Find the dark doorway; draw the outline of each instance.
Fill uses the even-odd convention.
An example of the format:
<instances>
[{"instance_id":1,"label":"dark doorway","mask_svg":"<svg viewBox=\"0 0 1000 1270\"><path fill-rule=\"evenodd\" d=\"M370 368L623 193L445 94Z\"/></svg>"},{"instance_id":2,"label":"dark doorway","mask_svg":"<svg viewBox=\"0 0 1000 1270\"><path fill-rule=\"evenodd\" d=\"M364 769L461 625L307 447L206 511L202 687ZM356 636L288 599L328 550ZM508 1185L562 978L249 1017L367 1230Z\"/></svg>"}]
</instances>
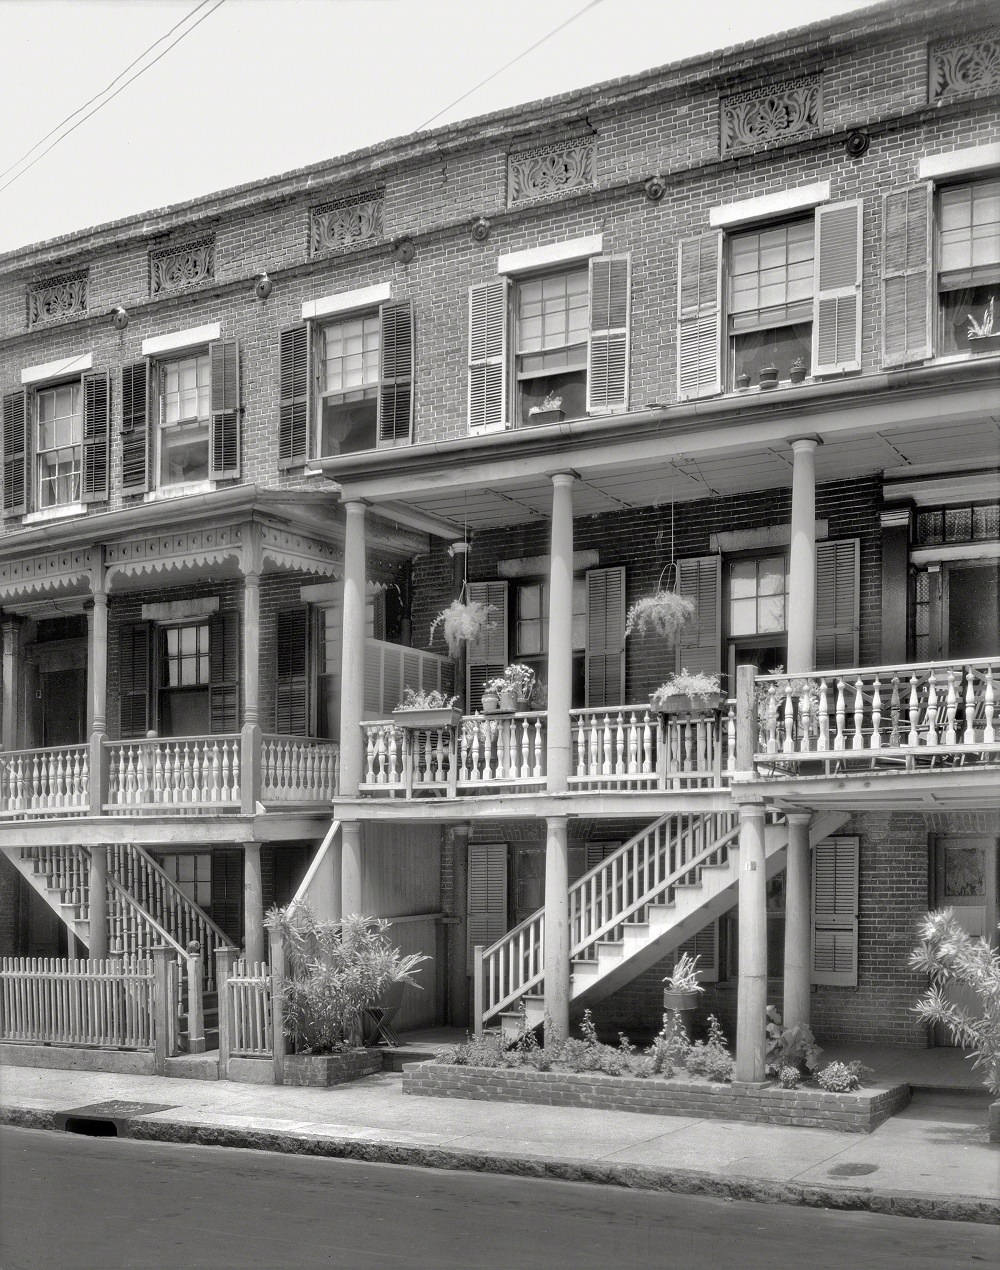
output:
<instances>
[{"instance_id":1,"label":"dark doorway","mask_svg":"<svg viewBox=\"0 0 1000 1270\"><path fill-rule=\"evenodd\" d=\"M87 673L85 667L40 671L38 680L41 697L41 743L43 747L71 746L84 743L87 739L86 731L87 711L86 707Z\"/></svg>"}]
</instances>

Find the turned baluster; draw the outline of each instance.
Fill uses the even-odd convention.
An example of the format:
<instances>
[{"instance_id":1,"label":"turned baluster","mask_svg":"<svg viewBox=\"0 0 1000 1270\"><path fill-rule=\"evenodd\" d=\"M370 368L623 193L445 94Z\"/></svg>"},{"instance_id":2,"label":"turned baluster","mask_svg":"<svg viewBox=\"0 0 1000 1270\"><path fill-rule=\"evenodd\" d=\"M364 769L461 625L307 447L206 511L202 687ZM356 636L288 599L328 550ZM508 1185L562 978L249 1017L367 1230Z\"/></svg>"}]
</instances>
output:
<instances>
[{"instance_id":1,"label":"turned baluster","mask_svg":"<svg viewBox=\"0 0 1000 1270\"><path fill-rule=\"evenodd\" d=\"M653 770L653 746L654 728L651 713L647 710L643 712L642 733L642 771L644 775L651 774Z\"/></svg>"},{"instance_id":2,"label":"turned baluster","mask_svg":"<svg viewBox=\"0 0 1000 1270\"><path fill-rule=\"evenodd\" d=\"M955 671L950 668L947 672L947 684L945 714L945 725L944 744L952 746L957 745L957 737L955 723L958 701L955 686Z\"/></svg>"},{"instance_id":3,"label":"turned baluster","mask_svg":"<svg viewBox=\"0 0 1000 1270\"><path fill-rule=\"evenodd\" d=\"M840 677L837 682L836 717L836 730L834 742L834 750L837 751L846 749L846 681Z\"/></svg>"},{"instance_id":4,"label":"turned baluster","mask_svg":"<svg viewBox=\"0 0 1000 1270\"><path fill-rule=\"evenodd\" d=\"M819 684L817 710L817 751L829 751L829 716L827 683L825 678L821 678Z\"/></svg>"},{"instance_id":5,"label":"turned baluster","mask_svg":"<svg viewBox=\"0 0 1000 1270\"><path fill-rule=\"evenodd\" d=\"M983 742L990 745L996 741L996 735L993 726L994 706L995 702L992 667L987 667L984 676L984 686L982 695L984 722Z\"/></svg>"},{"instance_id":6,"label":"turned baluster","mask_svg":"<svg viewBox=\"0 0 1000 1270\"><path fill-rule=\"evenodd\" d=\"M540 779L543 775L542 766L542 757L544 752L542 719L539 715L534 722L534 764L532 770L532 774L536 779Z\"/></svg>"},{"instance_id":7,"label":"turned baluster","mask_svg":"<svg viewBox=\"0 0 1000 1270\"><path fill-rule=\"evenodd\" d=\"M587 720L590 736L589 754L590 752L588 775L592 777L599 775L600 765L598 727L595 715L590 715Z\"/></svg>"},{"instance_id":8,"label":"turned baluster","mask_svg":"<svg viewBox=\"0 0 1000 1270\"><path fill-rule=\"evenodd\" d=\"M975 726L976 705L975 692L975 679L973 667L969 666L966 670L966 678L964 700L964 722L963 743L967 745L973 745L976 739Z\"/></svg>"},{"instance_id":9,"label":"turned baluster","mask_svg":"<svg viewBox=\"0 0 1000 1270\"><path fill-rule=\"evenodd\" d=\"M910 677L910 690L908 708L910 727L907 738L907 745L915 749L919 744L919 720L920 712L919 707L918 680L915 671Z\"/></svg>"},{"instance_id":10,"label":"turned baluster","mask_svg":"<svg viewBox=\"0 0 1000 1270\"><path fill-rule=\"evenodd\" d=\"M586 735L583 715L574 722L573 726L576 732L576 742L577 760L576 775L582 777L586 775Z\"/></svg>"},{"instance_id":11,"label":"turned baluster","mask_svg":"<svg viewBox=\"0 0 1000 1270\"><path fill-rule=\"evenodd\" d=\"M376 749L375 730L370 727L366 729L366 784L376 784L375 769Z\"/></svg>"},{"instance_id":12,"label":"turned baluster","mask_svg":"<svg viewBox=\"0 0 1000 1270\"><path fill-rule=\"evenodd\" d=\"M517 776L519 755L518 751L517 730L518 725L516 717L511 716L508 722L507 743L507 764L506 777L511 778Z\"/></svg>"},{"instance_id":13,"label":"turned baluster","mask_svg":"<svg viewBox=\"0 0 1000 1270\"><path fill-rule=\"evenodd\" d=\"M938 714L936 678L933 669L928 674L927 715L927 745L935 747L938 743L937 718Z\"/></svg>"},{"instance_id":14,"label":"turned baluster","mask_svg":"<svg viewBox=\"0 0 1000 1270\"><path fill-rule=\"evenodd\" d=\"M639 771L639 726L635 711L630 713L627 736L627 760L626 769L629 775L636 775Z\"/></svg>"},{"instance_id":15,"label":"turned baluster","mask_svg":"<svg viewBox=\"0 0 1000 1270\"><path fill-rule=\"evenodd\" d=\"M783 717L784 733L781 749L785 753L794 753L794 731L795 715L793 694L791 681L786 679L784 689Z\"/></svg>"},{"instance_id":16,"label":"turned baluster","mask_svg":"<svg viewBox=\"0 0 1000 1270\"><path fill-rule=\"evenodd\" d=\"M894 674L892 678L892 688L890 704L890 714L891 724L889 742L890 747L899 749L901 742L900 724L901 710L901 704L899 687L900 681L898 675Z\"/></svg>"},{"instance_id":17,"label":"turned baluster","mask_svg":"<svg viewBox=\"0 0 1000 1270\"><path fill-rule=\"evenodd\" d=\"M873 684L873 689L871 713L872 723L872 729L870 741L870 748L875 749L881 748L881 738L880 734L881 720L881 706L880 681L876 675Z\"/></svg>"},{"instance_id":18,"label":"turned baluster","mask_svg":"<svg viewBox=\"0 0 1000 1270\"><path fill-rule=\"evenodd\" d=\"M610 715L605 712L602 733L603 760L601 766L601 776L608 778L613 774L613 757L612 750L613 742Z\"/></svg>"},{"instance_id":19,"label":"turned baluster","mask_svg":"<svg viewBox=\"0 0 1000 1270\"><path fill-rule=\"evenodd\" d=\"M778 708L777 699L777 686L772 682L766 689L765 716L764 724L765 738L765 749L768 754L778 753L777 725Z\"/></svg>"},{"instance_id":20,"label":"turned baluster","mask_svg":"<svg viewBox=\"0 0 1000 1270\"><path fill-rule=\"evenodd\" d=\"M736 770L736 722L735 707L730 705L727 715L726 723L727 737L727 754L726 769L728 773Z\"/></svg>"},{"instance_id":21,"label":"turned baluster","mask_svg":"<svg viewBox=\"0 0 1000 1270\"><path fill-rule=\"evenodd\" d=\"M864 749L864 737L863 732L864 710L863 681L859 676L854 685L855 694L854 705L854 730L852 740L852 748L856 750Z\"/></svg>"}]
</instances>

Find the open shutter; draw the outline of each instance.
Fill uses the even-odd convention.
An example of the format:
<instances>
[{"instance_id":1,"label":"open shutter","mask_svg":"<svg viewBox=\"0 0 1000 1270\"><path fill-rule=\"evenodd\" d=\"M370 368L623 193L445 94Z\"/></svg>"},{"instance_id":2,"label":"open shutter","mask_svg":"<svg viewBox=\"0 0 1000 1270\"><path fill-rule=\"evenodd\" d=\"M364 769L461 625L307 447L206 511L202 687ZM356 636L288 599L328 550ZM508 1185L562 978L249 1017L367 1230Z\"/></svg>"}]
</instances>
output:
<instances>
[{"instance_id":1,"label":"open shutter","mask_svg":"<svg viewBox=\"0 0 1000 1270\"><path fill-rule=\"evenodd\" d=\"M27 430L28 423L27 390L19 389L5 395L3 399L3 515L20 515L26 513L28 491L30 480L28 457L29 452Z\"/></svg>"},{"instance_id":2,"label":"open shutter","mask_svg":"<svg viewBox=\"0 0 1000 1270\"><path fill-rule=\"evenodd\" d=\"M384 447L408 444L412 437L414 346L414 330L412 300L394 304L383 304L380 308L380 381L378 401L378 445Z\"/></svg>"},{"instance_id":3,"label":"open shutter","mask_svg":"<svg viewBox=\"0 0 1000 1270\"><path fill-rule=\"evenodd\" d=\"M209 686L210 724L213 734L237 732L240 728L240 673L241 647L239 614L232 609L214 613L210 620L210 682Z\"/></svg>"},{"instance_id":4,"label":"open shutter","mask_svg":"<svg viewBox=\"0 0 1000 1270\"><path fill-rule=\"evenodd\" d=\"M721 644L721 558L716 555L683 559L677 562L678 592L695 603L695 612L678 634L676 653L676 670L685 669L693 673L719 674L720 670Z\"/></svg>"},{"instance_id":5,"label":"open shutter","mask_svg":"<svg viewBox=\"0 0 1000 1270\"><path fill-rule=\"evenodd\" d=\"M210 343L211 399L210 466L209 475L212 480L235 478L240 476L240 401L239 346L236 340L226 341L220 340Z\"/></svg>"},{"instance_id":6,"label":"open shutter","mask_svg":"<svg viewBox=\"0 0 1000 1270\"><path fill-rule=\"evenodd\" d=\"M494 611L490 613L490 625L478 639L468 644L467 659L467 700L469 710L474 711L479 708L485 683L501 674L508 663L508 617L507 613L508 585L506 581L468 583L469 601L477 601L493 606Z\"/></svg>"},{"instance_id":7,"label":"open shutter","mask_svg":"<svg viewBox=\"0 0 1000 1270\"><path fill-rule=\"evenodd\" d=\"M883 213L882 308L883 366L890 366L923 360L931 356L931 246L933 185L927 183L891 192L884 196Z\"/></svg>"},{"instance_id":8,"label":"open shutter","mask_svg":"<svg viewBox=\"0 0 1000 1270\"><path fill-rule=\"evenodd\" d=\"M505 276L490 282L471 286L469 295L469 430L504 429L507 421L507 317L509 282Z\"/></svg>"},{"instance_id":9,"label":"open shutter","mask_svg":"<svg viewBox=\"0 0 1000 1270\"><path fill-rule=\"evenodd\" d=\"M587 413L622 412L628 405L629 333L631 278L630 256L622 255L592 258L590 262L590 325L588 345Z\"/></svg>"},{"instance_id":10,"label":"open shutter","mask_svg":"<svg viewBox=\"0 0 1000 1270\"><path fill-rule=\"evenodd\" d=\"M150 701L152 651L154 628L150 622L140 622L121 626L119 634L119 739L124 740L144 738L151 727Z\"/></svg>"},{"instance_id":11,"label":"open shutter","mask_svg":"<svg viewBox=\"0 0 1000 1270\"><path fill-rule=\"evenodd\" d=\"M308 645L309 615L306 606L277 613L277 633L275 703L275 729L281 735L308 736Z\"/></svg>"},{"instance_id":12,"label":"open shutter","mask_svg":"<svg viewBox=\"0 0 1000 1270\"><path fill-rule=\"evenodd\" d=\"M110 458L109 439L110 388L108 372L83 376L83 386L84 409L82 459L82 498L84 502L103 501L109 497L109 464Z\"/></svg>"},{"instance_id":13,"label":"open shutter","mask_svg":"<svg viewBox=\"0 0 1000 1270\"><path fill-rule=\"evenodd\" d=\"M813 328L812 373L818 375L861 370L862 200L817 207L815 215L815 274Z\"/></svg>"},{"instance_id":14,"label":"open shutter","mask_svg":"<svg viewBox=\"0 0 1000 1270\"><path fill-rule=\"evenodd\" d=\"M828 838L814 847L812 855L812 964L811 981L816 984L857 986L859 841L856 837Z\"/></svg>"},{"instance_id":15,"label":"open shutter","mask_svg":"<svg viewBox=\"0 0 1000 1270\"><path fill-rule=\"evenodd\" d=\"M681 240L679 248L678 306L678 396L682 401L721 392L721 318L722 232L713 232L696 238Z\"/></svg>"},{"instance_id":16,"label":"open shutter","mask_svg":"<svg viewBox=\"0 0 1000 1270\"><path fill-rule=\"evenodd\" d=\"M149 489L149 437L151 416L150 403L150 369L148 360L124 366L121 373L122 385L122 491L126 494L142 493Z\"/></svg>"},{"instance_id":17,"label":"open shutter","mask_svg":"<svg viewBox=\"0 0 1000 1270\"><path fill-rule=\"evenodd\" d=\"M586 575L587 595L586 699L587 707L620 706L625 700L624 628L625 624L625 567L589 570Z\"/></svg>"},{"instance_id":18,"label":"open shutter","mask_svg":"<svg viewBox=\"0 0 1000 1270\"><path fill-rule=\"evenodd\" d=\"M719 922L715 920L702 927L695 935L678 946L668 961L671 966L685 954L699 958L697 967L701 983L717 982L719 978L719 935L718 930Z\"/></svg>"},{"instance_id":19,"label":"open shutter","mask_svg":"<svg viewBox=\"0 0 1000 1270\"><path fill-rule=\"evenodd\" d=\"M467 963L470 975L474 967L474 949L478 944L486 948L506 933L507 925L507 848L505 843L470 843L468 849L468 903L467 916L468 946Z\"/></svg>"},{"instance_id":20,"label":"open shutter","mask_svg":"<svg viewBox=\"0 0 1000 1270\"><path fill-rule=\"evenodd\" d=\"M307 324L281 331L280 340L279 461L286 466L301 464L308 457L309 447L310 390L310 333Z\"/></svg>"},{"instance_id":21,"label":"open shutter","mask_svg":"<svg viewBox=\"0 0 1000 1270\"><path fill-rule=\"evenodd\" d=\"M209 915L214 923L219 926L237 948L243 944L244 854L242 849L227 848L217 849L212 850L211 873L211 910Z\"/></svg>"},{"instance_id":22,"label":"open shutter","mask_svg":"<svg viewBox=\"0 0 1000 1270\"><path fill-rule=\"evenodd\" d=\"M851 539L819 542L816 547L816 617L815 664L820 671L856 667L859 661L859 540Z\"/></svg>"}]
</instances>

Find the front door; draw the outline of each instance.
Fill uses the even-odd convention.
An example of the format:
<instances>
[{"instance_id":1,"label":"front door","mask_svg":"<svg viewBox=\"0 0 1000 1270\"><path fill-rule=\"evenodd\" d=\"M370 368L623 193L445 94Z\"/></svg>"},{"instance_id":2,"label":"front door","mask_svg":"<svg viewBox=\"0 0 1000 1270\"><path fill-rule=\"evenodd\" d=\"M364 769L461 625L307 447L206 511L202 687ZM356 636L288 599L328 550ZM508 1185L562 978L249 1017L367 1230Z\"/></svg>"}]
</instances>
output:
<instances>
[{"instance_id":1,"label":"front door","mask_svg":"<svg viewBox=\"0 0 1000 1270\"><path fill-rule=\"evenodd\" d=\"M39 670L39 688L41 707L41 745L45 747L78 745L86 742L86 706L87 672L84 666L54 670Z\"/></svg>"},{"instance_id":2,"label":"front door","mask_svg":"<svg viewBox=\"0 0 1000 1270\"><path fill-rule=\"evenodd\" d=\"M998 902L998 873L1000 869L1000 846L995 838L982 836L948 835L935 838L935 908L950 908L963 929L973 936L985 936L997 944ZM968 990L952 986L945 995L956 1004L977 1012L982 1006ZM934 1028L933 1042L938 1045L949 1045L953 1043L944 1028Z\"/></svg>"}]
</instances>

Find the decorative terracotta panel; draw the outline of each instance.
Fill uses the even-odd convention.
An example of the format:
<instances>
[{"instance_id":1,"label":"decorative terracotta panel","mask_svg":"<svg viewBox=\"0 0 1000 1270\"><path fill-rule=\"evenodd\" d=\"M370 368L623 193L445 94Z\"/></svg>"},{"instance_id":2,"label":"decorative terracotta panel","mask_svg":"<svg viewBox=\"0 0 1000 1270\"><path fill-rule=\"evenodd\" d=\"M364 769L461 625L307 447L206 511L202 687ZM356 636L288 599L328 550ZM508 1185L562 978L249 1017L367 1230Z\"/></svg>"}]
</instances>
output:
<instances>
[{"instance_id":1,"label":"decorative terracotta panel","mask_svg":"<svg viewBox=\"0 0 1000 1270\"><path fill-rule=\"evenodd\" d=\"M327 251L344 251L366 242L382 239L384 232L384 199L381 193L339 200L312 209L310 243L312 253Z\"/></svg>"},{"instance_id":2,"label":"decorative terracotta panel","mask_svg":"<svg viewBox=\"0 0 1000 1270\"><path fill-rule=\"evenodd\" d=\"M27 297L28 327L87 314L88 274L83 272L42 281L29 286Z\"/></svg>"},{"instance_id":3,"label":"decorative terracotta panel","mask_svg":"<svg viewBox=\"0 0 1000 1270\"><path fill-rule=\"evenodd\" d=\"M185 289L214 279L214 263L215 241L213 236L200 240L150 253L150 294L154 296Z\"/></svg>"},{"instance_id":4,"label":"decorative terracotta panel","mask_svg":"<svg viewBox=\"0 0 1000 1270\"><path fill-rule=\"evenodd\" d=\"M974 34L934 45L930 50L929 79L929 100L933 102L945 98L994 92L1000 89L1000 27L994 27Z\"/></svg>"},{"instance_id":5,"label":"decorative terracotta panel","mask_svg":"<svg viewBox=\"0 0 1000 1270\"><path fill-rule=\"evenodd\" d=\"M738 151L759 149L771 144L810 134L820 127L822 119L821 79L818 75L780 82L723 98L720 104L720 151L723 155Z\"/></svg>"},{"instance_id":6,"label":"decorative terracotta panel","mask_svg":"<svg viewBox=\"0 0 1000 1270\"><path fill-rule=\"evenodd\" d=\"M592 137L510 154L508 158L508 206L560 196L575 190L593 187L595 179L595 158L596 144Z\"/></svg>"}]
</instances>

